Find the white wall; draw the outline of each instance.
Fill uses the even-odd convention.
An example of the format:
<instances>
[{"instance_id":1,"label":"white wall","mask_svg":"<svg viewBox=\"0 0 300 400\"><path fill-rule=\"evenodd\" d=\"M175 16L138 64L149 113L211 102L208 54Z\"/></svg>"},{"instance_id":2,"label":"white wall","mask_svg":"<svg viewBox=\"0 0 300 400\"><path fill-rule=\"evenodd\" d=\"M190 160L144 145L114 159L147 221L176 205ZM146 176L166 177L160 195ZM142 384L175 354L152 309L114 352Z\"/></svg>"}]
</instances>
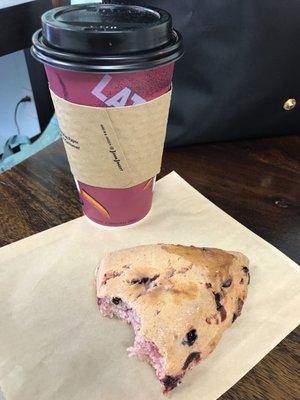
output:
<instances>
[{"instance_id":1,"label":"white wall","mask_svg":"<svg viewBox=\"0 0 300 400\"><path fill-rule=\"evenodd\" d=\"M23 51L19 51L0 58L0 155L3 151L3 147L7 139L18 132L14 122L14 110L17 103L21 98L27 95L31 97L32 101L29 103L22 103L19 107L17 117L18 124L20 128L20 133L29 136L30 138L35 136L40 133L40 127L34 101L29 77Z\"/></svg>"}]
</instances>

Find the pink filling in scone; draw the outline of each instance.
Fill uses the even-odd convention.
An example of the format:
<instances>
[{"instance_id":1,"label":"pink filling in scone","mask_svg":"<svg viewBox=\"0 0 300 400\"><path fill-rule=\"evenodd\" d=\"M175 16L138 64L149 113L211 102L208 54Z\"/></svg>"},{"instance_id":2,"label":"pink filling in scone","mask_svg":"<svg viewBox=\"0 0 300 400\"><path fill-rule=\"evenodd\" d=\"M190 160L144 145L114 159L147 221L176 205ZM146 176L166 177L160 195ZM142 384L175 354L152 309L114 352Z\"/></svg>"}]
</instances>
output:
<instances>
[{"instance_id":1,"label":"pink filling in scone","mask_svg":"<svg viewBox=\"0 0 300 400\"><path fill-rule=\"evenodd\" d=\"M157 377L161 380L163 380L165 376L164 369L164 360L157 347L154 343L145 339L140 332L140 320L133 309L132 309L119 298L114 298L105 297L101 298L98 298L98 303L101 313L105 316L113 317L114 316L126 321L132 325L135 333L134 346L127 348L130 356L136 355L142 360L149 362L155 369Z\"/></svg>"}]
</instances>

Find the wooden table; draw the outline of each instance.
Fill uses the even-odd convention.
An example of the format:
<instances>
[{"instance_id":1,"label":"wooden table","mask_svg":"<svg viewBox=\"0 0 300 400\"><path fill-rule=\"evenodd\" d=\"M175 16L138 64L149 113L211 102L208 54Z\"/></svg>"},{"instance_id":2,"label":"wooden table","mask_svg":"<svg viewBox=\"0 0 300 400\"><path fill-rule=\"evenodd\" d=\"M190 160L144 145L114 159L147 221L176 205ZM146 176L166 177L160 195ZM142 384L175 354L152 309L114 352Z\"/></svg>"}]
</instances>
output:
<instances>
[{"instance_id":1,"label":"wooden table","mask_svg":"<svg viewBox=\"0 0 300 400\"><path fill-rule=\"evenodd\" d=\"M201 145L169 149L165 151L161 176L175 170L194 187L233 217L278 248L296 261L300 260L299 232L300 228L299 212L300 180L299 156L300 152L300 138L293 137L262 139L228 143ZM0 175L0 218L1 222L0 237L0 247L25 237L68 221L81 215L80 207L74 182L69 170L62 144L60 140L8 172ZM300 398L300 376L297 360L297 351L299 357L299 344L300 329L298 328L285 339L254 368L220 399L225 400L233 399L248 400L257 399L270 400L291 400Z\"/></svg>"}]
</instances>

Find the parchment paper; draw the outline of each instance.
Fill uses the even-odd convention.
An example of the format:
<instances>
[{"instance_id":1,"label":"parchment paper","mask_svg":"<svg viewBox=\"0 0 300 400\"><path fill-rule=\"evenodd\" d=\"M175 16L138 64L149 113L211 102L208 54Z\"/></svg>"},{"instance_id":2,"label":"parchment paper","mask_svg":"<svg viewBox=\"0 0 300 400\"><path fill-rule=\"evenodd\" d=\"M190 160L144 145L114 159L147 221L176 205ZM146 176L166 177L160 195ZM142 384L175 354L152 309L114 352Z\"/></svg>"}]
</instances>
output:
<instances>
[{"instance_id":1,"label":"parchment paper","mask_svg":"<svg viewBox=\"0 0 300 400\"><path fill-rule=\"evenodd\" d=\"M173 172L157 183L153 208L149 216L139 224L125 228L98 228L90 223L83 217L0 249L0 385L7 400L154 400L165 399L151 367L135 358L128 358L125 349L133 343L132 329L121 321L101 317L97 309L92 282L95 267L106 252L135 245L160 242L215 247L244 252L251 260L251 282L248 296L242 315L224 335L216 350L207 360L187 374L182 383L171 395L171 400L214 400L226 391L257 363L299 323L300 294L299 289L300 278L297 265L279 251L234 220L206 199Z\"/></svg>"}]
</instances>

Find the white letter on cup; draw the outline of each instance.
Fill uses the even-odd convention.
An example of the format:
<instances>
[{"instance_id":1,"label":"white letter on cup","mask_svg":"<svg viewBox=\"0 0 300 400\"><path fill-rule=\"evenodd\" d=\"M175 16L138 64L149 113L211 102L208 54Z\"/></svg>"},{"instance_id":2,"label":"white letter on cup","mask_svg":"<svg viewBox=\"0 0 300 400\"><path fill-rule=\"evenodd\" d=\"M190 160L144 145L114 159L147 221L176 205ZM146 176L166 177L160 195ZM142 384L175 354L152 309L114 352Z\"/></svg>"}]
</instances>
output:
<instances>
[{"instance_id":1,"label":"white letter on cup","mask_svg":"<svg viewBox=\"0 0 300 400\"><path fill-rule=\"evenodd\" d=\"M103 102L105 102L107 98L102 92L103 90L109 83L112 79L111 75L105 74L102 79L92 91L92 94L96 97Z\"/></svg>"},{"instance_id":2,"label":"white letter on cup","mask_svg":"<svg viewBox=\"0 0 300 400\"><path fill-rule=\"evenodd\" d=\"M146 102L146 100L142 98L142 97L137 94L134 94L131 99L132 99L133 103L133 105L141 104Z\"/></svg>"},{"instance_id":3,"label":"white letter on cup","mask_svg":"<svg viewBox=\"0 0 300 400\"><path fill-rule=\"evenodd\" d=\"M108 106L119 107L125 106L131 93L131 91L130 89L126 87L111 98L109 99L105 102Z\"/></svg>"}]
</instances>

